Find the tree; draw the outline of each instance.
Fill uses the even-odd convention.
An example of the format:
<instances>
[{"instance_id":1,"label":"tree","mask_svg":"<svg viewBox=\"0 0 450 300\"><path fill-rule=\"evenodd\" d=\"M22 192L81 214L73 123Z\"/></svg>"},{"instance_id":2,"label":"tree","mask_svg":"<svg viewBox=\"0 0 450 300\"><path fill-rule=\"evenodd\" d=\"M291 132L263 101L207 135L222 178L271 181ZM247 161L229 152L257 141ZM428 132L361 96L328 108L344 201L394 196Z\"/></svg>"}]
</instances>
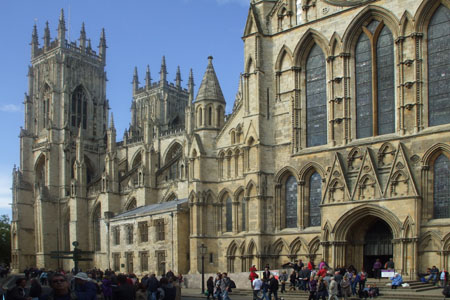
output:
<instances>
[{"instance_id":1,"label":"tree","mask_svg":"<svg viewBox=\"0 0 450 300\"><path fill-rule=\"evenodd\" d=\"M9 264L11 260L11 227L10 220L8 215L1 215L0 218L0 263Z\"/></svg>"}]
</instances>

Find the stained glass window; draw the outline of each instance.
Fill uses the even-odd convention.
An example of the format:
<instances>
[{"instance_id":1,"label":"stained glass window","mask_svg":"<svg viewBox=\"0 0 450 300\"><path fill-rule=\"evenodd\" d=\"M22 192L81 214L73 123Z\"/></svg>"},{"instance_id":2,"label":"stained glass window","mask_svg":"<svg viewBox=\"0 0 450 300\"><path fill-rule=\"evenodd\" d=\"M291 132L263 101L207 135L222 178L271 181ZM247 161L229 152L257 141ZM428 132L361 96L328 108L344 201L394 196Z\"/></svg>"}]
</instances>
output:
<instances>
[{"instance_id":1,"label":"stained glass window","mask_svg":"<svg viewBox=\"0 0 450 300\"><path fill-rule=\"evenodd\" d=\"M450 161L445 155L441 154L435 161L434 168L434 191L433 195L434 205L434 218L438 219L441 218L450 218Z\"/></svg>"},{"instance_id":2,"label":"stained glass window","mask_svg":"<svg viewBox=\"0 0 450 300\"><path fill-rule=\"evenodd\" d=\"M321 216L320 207L321 199L322 191L321 193L322 187L322 180L320 175L316 172L311 175L309 185L309 226L320 226L321 222Z\"/></svg>"},{"instance_id":3,"label":"stained glass window","mask_svg":"<svg viewBox=\"0 0 450 300\"><path fill-rule=\"evenodd\" d=\"M309 54L306 64L306 127L307 133L306 146L309 147L327 144L327 121L326 74L326 67L325 58L323 52L319 46L314 45Z\"/></svg>"},{"instance_id":4,"label":"stained glass window","mask_svg":"<svg viewBox=\"0 0 450 300\"><path fill-rule=\"evenodd\" d=\"M297 181L295 177L294 176L290 176L286 181L285 188L285 202L286 214L285 212L286 220L286 228L296 228L297 226L297 198L298 200L297 193Z\"/></svg>"},{"instance_id":5,"label":"stained glass window","mask_svg":"<svg viewBox=\"0 0 450 300\"><path fill-rule=\"evenodd\" d=\"M77 87L72 96L71 111L70 110L71 116L71 126L80 128L81 125L83 129L86 129L87 125L87 99L83 89L80 85L79 87Z\"/></svg>"},{"instance_id":6,"label":"stained glass window","mask_svg":"<svg viewBox=\"0 0 450 300\"><path fill-rule=\"evenodd\" d=\"M428 76L429 116L429 125L432 126L450 123L450 30L450 9L441 4L431 19L428 29Z\"/></svg>"},{"instance_id":7,"label":"stained glass window","mask_svg":"<svg viewBox=\"0 0 450 300\"><path fill-rule=\"evenodd\" d=\"M226 201L226 230L227 232L231 232L232 230L232 201L230 197L228 197Z\"/></svg>"},{"instance_id":8,"label":"stained glass window","mask_svg":"<svg viewBox=\"0 0 450 300\"><path fill-rule=\"evenodd\" d=\"M384 26L377 40L377 81L378 79L377 88L377 93L378 99L377 103L378 115L378 135L393 133L395 130L395 82L394 73L395 69L394 60L394 41L391 33L387 26Z\"/></svg>"},{"instance_id":9,"label":"stained glass window","mask_svg":"<svg viewBox=\"0 0 450 300\"><path fill-rule=\"evenodd\" d=\"M358 40L355 51L356 99L356 134L358 138L370 137L373 133L373 124L372 93L372 59L370 41L368 37L365 33L362 33Z\"/></svg>"}]
</instances>

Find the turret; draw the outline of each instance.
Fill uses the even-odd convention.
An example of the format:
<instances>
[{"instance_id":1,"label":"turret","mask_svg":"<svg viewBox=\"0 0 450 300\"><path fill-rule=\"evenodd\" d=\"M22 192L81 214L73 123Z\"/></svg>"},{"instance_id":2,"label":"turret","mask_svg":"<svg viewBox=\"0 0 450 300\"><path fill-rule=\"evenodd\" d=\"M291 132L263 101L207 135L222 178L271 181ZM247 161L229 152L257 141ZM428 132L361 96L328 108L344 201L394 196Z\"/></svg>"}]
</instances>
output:
<instances>
[{"instance_id":1,"label":"turret","mask_svg":"<svg viewBox=\"0 0 450 300\"><path fill-rule=\"evenodd\" d=\"M37 31L37 27L35 23L34 25L32 35L31 44L30 42L31 48L31 54L32 58L36 55L39 48L38 35Z\"/></svg>"},{"instance_id":2,"label":"turret","mask_svg":"<svg viewBox=\"0 0 450 300\"><path fill-rule=\"evenodd\" d=\"M86 47L86 36L85 25L83 21L80 33L80 39L79 37L81 51L84 52L84 51Z\"/></svg>"},{"instance_id":3,"label":"turret","mask_svg":"<svg viewBox=\"0 0 450 300\"><path fill-rule=\"evenodd\" d=\"M163 56L162 59L160 74L160 85L164 85L166 83L167 79L167 69L166 65L165 56Z\"/></svg>"},{"instance_id":4,"label":"turret","mask_svg":"<svg viewBox=\"0 0 450 300\"><path fill-rule=\"evenodd\" d=\"M65 44L66 40L65 36L66 30L64 15L64 11L62 8L61 10L58 27L58 40L59 46L63 46Z\"/></svg>"},{"instance_id":5,"label":"turret","mask_svg":"<svg viewBox=\"0 0 450 300\"><path fill-rule=\"evenodd\" d=\"M145 80L145 83L147 88L151 86L151 82L152 78L151 79L150 68L148 64L147 67Z\"/></svg>"},{"instance_id":6,"label":"turret","mask_svg":"<svg viewBox=\"0 0 450 300\"><path fill-rule=\"evenodd\" d=\"M195 102L196 120L196 129L205 127L210 128L220 129L223 124L225 107L225 100L212 63L213 56L208 57L209 62L197 95Z\"/></svg>"},{"instance_id":7,"label":"turret","mask_svg":"<svg viewBox=\"0 0 450 300\"><path fill-rule=\"evenodd\" d=\"M44 39L44 48L45 50L49 49L50 45L51 38L50 35L49 24L47 20L46 25L44 32L44 36L43 41Z\"/></svg>"},{"instance_id":8,"label":"turret","mask_svg":"<svg viewBox=\"0 0 450 300\"><path fill-rule=\"evenodd\" d=\"M100 40L98 48L99 48L99 55L104 63L106 62L106 50L107 46L106 44L105 31L103 27L100 38Z\"/></svg>"},{"instance_id":9,"label":"turret","mask_svg":"<svg viewBox=\"0 0 450 300\"><path fill-rule=\"evenodd\" d=\"M134 72L132 84L133 86L133 94L137 91L139 87L139 83L137 67L135 67Z\"/></svg>"},{"instance_id":10,"label":"turret","mask_svg":"<svg viewBox=\"0 0 450 300\"><path fill-rule=\"evenodd\" d=\"M176 87L181 88L181 80L182 82L181 75L180 66L177 67L176 80L175 78L176 83Z\"/></svg>"}]
</instances>

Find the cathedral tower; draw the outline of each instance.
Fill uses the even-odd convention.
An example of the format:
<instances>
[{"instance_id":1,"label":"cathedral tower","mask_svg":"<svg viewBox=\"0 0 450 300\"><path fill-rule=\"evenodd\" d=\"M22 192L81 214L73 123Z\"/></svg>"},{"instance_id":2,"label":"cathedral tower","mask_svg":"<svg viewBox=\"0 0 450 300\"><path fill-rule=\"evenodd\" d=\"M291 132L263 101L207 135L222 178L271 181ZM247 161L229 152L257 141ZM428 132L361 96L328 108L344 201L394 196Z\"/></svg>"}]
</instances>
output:
<instances>
[{"instance_id":1,"label":"cathedral tower","mask_svg":"<svg viewBox=\"0 0 450 300\"><path fill-rule=\"evenodd\" d=\"M44 45L40 48L36 24L33 29L31 45L31 65L28 72L29 83L28 92L25 97L25 126L20 132L21 146L21 155L20 168L14 171L13 202L13 221L12 226L21 238L13 241L13 263L15 270L34 265L40 267L53 268L57 267L57 260L50 259L49 252L64 249L69 250L71 242L77 239L79 235L87 234L82 222L77 223L77 216L85 213L87 185L100 177L103 166L103 157L106 147L105 140L109 105L106 96L106 75L105 71L106 45L105 32L101 32L98 54L92 49L90 40L87 38L84 23L80 31L79 44L66 39L66 27L63 10L61 10L56 40L51 41L49 25L47 21L44 33ZM70 220L70 228L62 225L62 220ZM69 208L71 203L77 204Z\"/></svg>"}]
</instances>

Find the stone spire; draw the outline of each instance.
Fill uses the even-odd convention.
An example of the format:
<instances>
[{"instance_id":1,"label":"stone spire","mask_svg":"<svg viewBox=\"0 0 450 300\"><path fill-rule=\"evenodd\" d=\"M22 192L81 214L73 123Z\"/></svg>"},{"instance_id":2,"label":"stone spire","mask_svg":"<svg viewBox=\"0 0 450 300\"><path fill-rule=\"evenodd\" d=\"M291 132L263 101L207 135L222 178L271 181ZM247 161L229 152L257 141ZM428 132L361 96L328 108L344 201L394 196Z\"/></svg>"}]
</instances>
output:
<instances>
[{"instance_id":1,"label":"stone spire","mask_svg":"<svg viewBox=\"0 0 450 300\"><path fill-rule=\"evenodd\" d=\"M113 115L112 111L111 113L110 122L108 131L107 132L108 137L107 146L109 152L114 152L116 147L116 131L114 123Z\"/></svg>"},{"instance_id":2,"label":"stone spire","mask_svg":"<svg viewBox=\"0 0 450 300\"><path fill-rule=\"evenodd\" d=\"M31 48L31 55L33 58L36 54L39 48L38 35L37 31L37 27L36 24L34 24L33 29L31 43L30 42Z\"/></svg>"},{"instance_id":3,"label":"stone spire","mask_svg":"<svg viewBox=\"0 0 450 300\"><path fill-rule=\"evenodd\" d=\"M106 44L105 31L103 27L102 30L100 38L99 47L98 45L99 51L99 55L104 63L106 60L106 50L107 46Z\"/></svg>"},{"instance_id":4,"label":"stone spire","mask_svg":"<svg viewBox=\"0 0 450 300\"><path fill-rule=\"evenodd\" d=\"M58 27L58 41L60 46L65 44L66 39L65 38L66 28L65 24L64 11L62 8L61 10Z\"/></svg>"},{"instance_id":5,"label":"stone spire","mask_svg":"<svg viewBox=\"0 0 450 300\"><path fill-rule=\"evenodd\" d=\"M203 78L196 98L196 102L201 101L215 101L220 102L225 104L225 100L216 74L212 63L213 57L209 55L208 60L209 60L207 68Z\"/></svg>"},{"instance_id":6,"label":"stone spire","mask_svg":"<svg viewBox=\"0 0 450 300\"><path fill-rule=\"evenodd\" d=\"M189 102L189 105L193 102L194 98L194 85L195 87L194 80L193 71L191 67L190 71L188 83Z\"/></svg>"},{"instance_id":7,"label":"stone spire","mask_svg":"<svg viewBox=\"0 0 450 300\"><path fill-rule=\"evenodd\" d=\"M133 78L132 85L133 83L133 90L134 92L138 90L139 86L138 72L137 67L138 66L135 66Z\"/></svg>"},{"instance_id":8,"label":"stone spire","mask_svg":"<svg viewBox=\"0 0 450 300\"><path fill-rule=\"evenodd\" d=\"M176 80L176 85L179 89L181 86L181 80L182 82L181 75L180 66L178 66L177 69L176 77L175 82Z\"/></svg>"},{"instance_id":9,"label":"stone spire","mask_svg":"<svg viewBox=\"0 0 450 300\"><path fill-rule=\"evenodd\" d=\"M151 79L150 68L148 64L147 67L145 81L146 86L149 87L151 86L151 82L152 78Z\"/></svg>"},{"instance_id":10,"label":"stone spire","mask_svg":"<svg viewBox=\"0 0 450 300\"><path fill-rule=\"evenodd\" d=\"M82 51L84 51L86 47L86 36L85 25L83 21L80 33L80 37L79 39L80 43L80 47Z\"/></svg>"},{"instance_id":11,"label":"stone spire","mask_svg":"<svg viewBox=\"0 0 450 300\"><path fill-rule=\"evenodd\" d=\"M166 65L165 56L163 56L162 59L160 74L160 84L165 84L166 80L167 80L167 69Z\"/></svg>"},{"instance_id":12,"label":"stone spire","mask_svg":"<svg viewBox=\"0 0 450 300\"><path fill-rule=\"evenodd\" d=\"M44 39L44 48L47 49L50 47L50 43L51 39L50 35L49 24L47 20L46 24L46 28L45 26L43 41Z\"/></svg>"}]
</instances>

